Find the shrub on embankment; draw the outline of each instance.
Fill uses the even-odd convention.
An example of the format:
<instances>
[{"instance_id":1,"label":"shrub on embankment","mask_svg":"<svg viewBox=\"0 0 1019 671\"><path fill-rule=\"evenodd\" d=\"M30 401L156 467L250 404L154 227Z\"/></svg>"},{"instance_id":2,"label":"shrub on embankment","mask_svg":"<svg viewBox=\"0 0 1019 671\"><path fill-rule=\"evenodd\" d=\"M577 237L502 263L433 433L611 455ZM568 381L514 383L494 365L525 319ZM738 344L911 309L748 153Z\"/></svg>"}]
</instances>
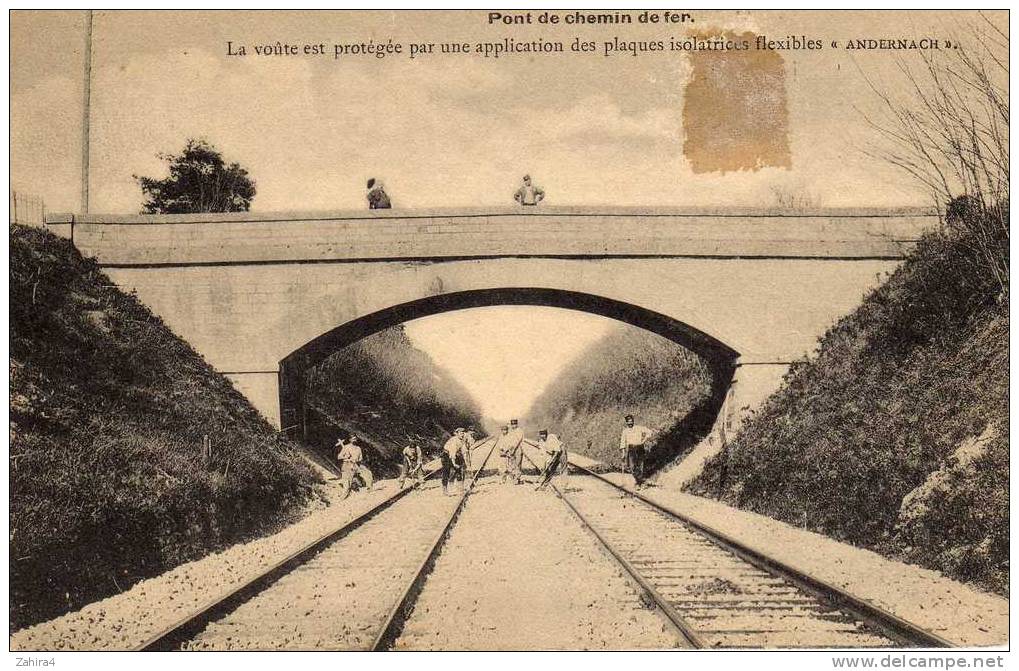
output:
<instances>
[{"instance_id":1,"label":"shrub on embankment","mask_svg":"<svg viewBox=\"0 0 1019 671\"><path fill-rule=\"evenodd\" d=\"M980 258L988 251L988 239L975 241L978 225L926 236L912 255L851 314L842 319L824 335L815 355L792 366L782 387L746 423L729 447L708 463L690 491L799 525L1008 594L1008 310L1000 275ZM1007 268L1006 236L990 240Z\"/></svg>"},{"instance_id":2,"label":"shrub on embankment","mask_svg":"<svg viewBox=\"0 0 1019 671\"><path fill-rule=\"evenodd\" d=\"M710 427L714 417L699 417L698 409L710 399L712 374L704 361L694 353L649 331L621 324L566 366L532 404L526 422L532 429L545 428L559 435L571 450L618 468L622 467L619 440L625 414L633 414L637 422L656 431L656 441L647 465L653 470L685 454Z\"/></svg>"},{"instance_id":3,"label":"shrub on embankment","mask_svg":"<svg viewBox=\"0 0 1019 671\"><path fill-rule=\"evenodd\" d=\"M470 426L481 429L480 411L467 391L426 353L414 347L401 324L367 337L332 354L306 374L306 401L309 407L308 440L324 457L333 460L335 440L353 433L365 440L365 461L376 475L393 473L398 463L400 449L410 441L418 442L426 453L437 451L455 428Z\"/></svg>"},{"instance_id":4,"label":"shrub on embankment","mask_svg":"<svg viewBox=\"0 0 1019 671\"><path fill-rule=\"evenodd\" d=\"M11 446L10 451L10 625L12 630L41 621L125 589L137 581L255 534L267 532L292 517L308 496L315 478L303 460L231 385L135 298L118 290L92 259L83 259L71 243L41 230L12 225L10 231ZM203 451L203 436L210 436L211 452Z\"/></svg>"}]
</instances>

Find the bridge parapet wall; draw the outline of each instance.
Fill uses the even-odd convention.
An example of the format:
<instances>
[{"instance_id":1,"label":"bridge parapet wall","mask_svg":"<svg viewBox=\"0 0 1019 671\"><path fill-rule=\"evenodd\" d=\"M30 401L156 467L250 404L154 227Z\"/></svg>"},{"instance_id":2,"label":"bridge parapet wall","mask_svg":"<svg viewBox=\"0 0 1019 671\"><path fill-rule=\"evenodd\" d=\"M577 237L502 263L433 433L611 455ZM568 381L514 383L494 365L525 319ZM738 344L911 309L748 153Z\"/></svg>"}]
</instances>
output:
<instances>
[{"instance_id":1,"label":"bridge parapet wall","mask_svg":"<svg viewBox=\"0 0 1019 671\"><path fill-rule=\"evenodd\" d=\"M811 350L819 336L895 267L926 229L939 225L937 215L927 210L822 210L810 211L537 207L528 209L169 215L50 215L46 226L71 239L85 255L95 257L118 286L133 292L243 392L271 421L280 422L278 368L284 358L327 331L362 317L428 297L466 291L539 288L584 293L647 309L674 318L716 338L741 354L733 407L755 406L777 387L789 362Z\"/></svg>"},{"instance_id":2,"label":"bridge parapet wall","mask_svg":"<svg viewBox=\"0 0 1019 671\"><path fill-rule=\"evenodd\" d=\"M551 208L409 210L168 215L49 215L46 225L59 234L72 238L82 252L109 266L239 264L250 263L475 258L517 256L564 257L870 258L875 259L901 259L925 230L939 224L936 213L923 209L836 209L814 210L670 208Z\"/></svg>"}]
</instances>

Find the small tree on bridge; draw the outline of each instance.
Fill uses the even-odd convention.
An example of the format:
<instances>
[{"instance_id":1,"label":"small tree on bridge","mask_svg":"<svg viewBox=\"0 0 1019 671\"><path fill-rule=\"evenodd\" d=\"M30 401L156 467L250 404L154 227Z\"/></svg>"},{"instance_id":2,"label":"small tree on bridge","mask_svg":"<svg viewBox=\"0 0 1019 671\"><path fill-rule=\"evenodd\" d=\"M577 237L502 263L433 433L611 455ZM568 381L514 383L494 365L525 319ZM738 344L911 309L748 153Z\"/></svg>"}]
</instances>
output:
<instances>
[{"instance_id":1,"label":"small tree on bridge","mask_svg":"<svg viewBox=\"0 0 1019 671\"><path fill-rule=\"evenodd\" d=\"M169 176L162 179L134 176L139 183L146 200L143 204L145 213L172 213L227 212L248 211L256 192L255 182L248 176L248 172L237 163L226 164L220 152L205 140L188 139L183 151L178 154L158 154L159 158L168 164Z\"/></svg>"}]
</instances>

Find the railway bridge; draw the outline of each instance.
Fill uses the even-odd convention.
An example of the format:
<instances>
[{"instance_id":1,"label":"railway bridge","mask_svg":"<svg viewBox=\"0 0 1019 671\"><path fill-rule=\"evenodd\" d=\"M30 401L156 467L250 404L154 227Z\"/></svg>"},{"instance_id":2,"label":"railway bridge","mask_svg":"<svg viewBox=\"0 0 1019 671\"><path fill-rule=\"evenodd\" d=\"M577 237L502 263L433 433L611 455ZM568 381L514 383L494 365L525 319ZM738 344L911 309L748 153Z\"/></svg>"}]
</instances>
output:
<instances>
[{"instance_id":1,"label":"railway bridge","mask_svg":"<svg viewBox=\"0 0 1019 671\"><path fill-rule=\"evenodd\" d=\"M162 215L49 215L46 227L72 240L84 255L94 257L116 284L136 295L223 374L274 424L290 431L303 425L300 385L302 371L336 349L392 325L423 316L472 307L504 304L553 306L593 312L648 329L703 354L712 363L717 383L709 412L717 423L739 421L739 409L753 407L777 387L790 362L810 351L818 338L899 263L924 230L937 225L937 214L926 210L821 210L565 207L514 208Z\"/></svg>"}]
</instances>

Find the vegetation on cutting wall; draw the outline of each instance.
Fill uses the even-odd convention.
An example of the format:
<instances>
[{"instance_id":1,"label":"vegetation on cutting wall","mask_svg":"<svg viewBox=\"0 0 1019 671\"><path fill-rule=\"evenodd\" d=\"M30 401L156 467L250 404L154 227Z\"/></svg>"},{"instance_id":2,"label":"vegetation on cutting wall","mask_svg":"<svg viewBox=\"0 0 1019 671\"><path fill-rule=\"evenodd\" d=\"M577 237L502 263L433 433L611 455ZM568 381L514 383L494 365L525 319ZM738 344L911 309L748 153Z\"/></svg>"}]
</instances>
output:
<instances>
[{"instance_id":1,"label":"vegetation on cutting wall","mask_svg":"<svg viewBox=\"0 0 1019 671\"><path fill-rule=\"evenodd\" d=\"M334 353L305 374L305 401L309 409L307 441L326 459L333 458L335 441L353 433L364 439L366 462L376 475L387 475L395 472L399 450L409 442L417 442L428 453L438 450L456 427L472 426L481 431L481 416L476 403L463 386L422 351L414 347L400 324L358 341Z\"/></svg>"},{"instance_id":2,"label":"vegetation on cutting wall","mask_svg":"<svg viewBox=\"0 0 1019 671\"><path fill-rule=\"evenodd\" d=\"M637 422L654 430L656 434L648 465L653 470L681 456L709 429L715 417L700 418L701 410L712 394L712 374L706 362L694 353L654 333L628 325L620 325L570 363L533 403L527 418L528 426L547 429L563 437L571 450L619 468L624 466L618 444L625 414L633 414ZM691 415L700 420L695 427L690 425Z\"/></svg>"},{"instance_id":3,"label":"vegetation on cutting wall","mask_svg":"<svg viewBox=\"0 0 1019 671\"><path fill-rule=\"evenodd\" d=\"M137 581L242 540L273 531L297 515L317 480L296 446L280 436L232 385L135 298L119 290L93 260L83 258L70 242L40 229L10 226L11 447L10 452L10 621L12 630L71 611L100 598L126 590Z\"/></svg>"}]
</instances>

